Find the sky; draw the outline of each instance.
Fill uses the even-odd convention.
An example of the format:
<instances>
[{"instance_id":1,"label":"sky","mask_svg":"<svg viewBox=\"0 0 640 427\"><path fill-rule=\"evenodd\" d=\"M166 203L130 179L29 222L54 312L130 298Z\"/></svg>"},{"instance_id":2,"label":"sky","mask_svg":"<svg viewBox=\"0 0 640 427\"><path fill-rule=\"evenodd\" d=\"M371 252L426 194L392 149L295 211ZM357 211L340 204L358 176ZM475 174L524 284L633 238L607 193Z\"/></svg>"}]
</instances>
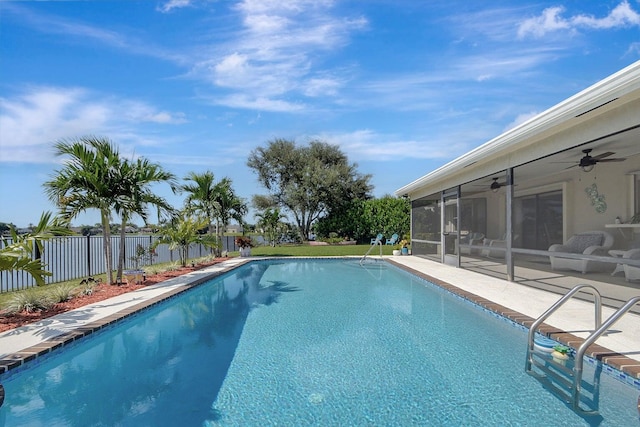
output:
<instances>
[{"instance_id":1,"label":"sky","mask_svg":"<svg viewBox=\"0 0 640 427\"><path fill-rule=\"evenodd\" d=\"M254 194L267 194L246 162L251 151L281 137L303 145L315 139L339 146L361 174L370 174L374 197L387 195L640 59L640 0L558 1L495 0L491 1L446 0L280 0L0 1L0 221L23 227L37 223L42 212L56 210L42 187L63 165L63 159L54 155L53 143L92 135L110 139L125 158L145 157L181 179L191 172L213 171L216 181L228 176L236 193L248 203ZM165 184L153 189L176 207L182 207L185 194L173 194ZM72 221L73 225L92 225L100 221L97 211L88 211ZM254 223L253 210L244 220Z\"/></svg>"}]
</instances>

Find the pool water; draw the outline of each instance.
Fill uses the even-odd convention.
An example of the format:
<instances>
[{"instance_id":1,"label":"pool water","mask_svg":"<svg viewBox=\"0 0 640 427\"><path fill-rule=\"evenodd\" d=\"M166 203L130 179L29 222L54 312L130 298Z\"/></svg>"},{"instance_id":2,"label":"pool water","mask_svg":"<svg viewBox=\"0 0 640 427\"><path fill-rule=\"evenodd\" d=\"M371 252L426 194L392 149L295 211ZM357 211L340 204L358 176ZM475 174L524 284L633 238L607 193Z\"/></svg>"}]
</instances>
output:
<instances>
[{"instance_id":1,"label":"pool water","mask_svg":"<svg viewBox=\"0 0 640 427\"><path fill-rule=\"evenodd\" d=\"M383 262L368 263L363 267L353 260L313 260L255 261L46 357L26 369L0 377L7 394L0 412L0 426L262 426L413 425L518 426L577 425L623 426L638 425L637 390L609 376L600 375L599 417L580 416L524 371L526 332L439 288ZM592 367L585 366L585 378L595 374Z\"/></svg>"}]
</instances>

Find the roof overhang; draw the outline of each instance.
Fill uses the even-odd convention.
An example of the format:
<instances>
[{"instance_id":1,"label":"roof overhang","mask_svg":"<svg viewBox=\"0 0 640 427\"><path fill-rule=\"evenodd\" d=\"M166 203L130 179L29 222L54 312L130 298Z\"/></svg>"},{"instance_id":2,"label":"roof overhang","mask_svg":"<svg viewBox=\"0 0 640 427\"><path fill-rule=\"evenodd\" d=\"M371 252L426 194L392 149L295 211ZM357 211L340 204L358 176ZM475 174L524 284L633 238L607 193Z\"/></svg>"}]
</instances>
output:
<instances>
[{"instance_id":1,"label":"roof overhang","mask_svg":"<svg viewBox=\"0 0 640 427\"><path fill-rule=\"evenodd\" d=\"M441 167L398 189L395 193L399 196L407 195L412 199L435 193L457 185L541 158L594 140L601 136L614 134L622 130L634 128L640 124L640 60L523 123L509 130Z\"/></svg>"}]
</instances>

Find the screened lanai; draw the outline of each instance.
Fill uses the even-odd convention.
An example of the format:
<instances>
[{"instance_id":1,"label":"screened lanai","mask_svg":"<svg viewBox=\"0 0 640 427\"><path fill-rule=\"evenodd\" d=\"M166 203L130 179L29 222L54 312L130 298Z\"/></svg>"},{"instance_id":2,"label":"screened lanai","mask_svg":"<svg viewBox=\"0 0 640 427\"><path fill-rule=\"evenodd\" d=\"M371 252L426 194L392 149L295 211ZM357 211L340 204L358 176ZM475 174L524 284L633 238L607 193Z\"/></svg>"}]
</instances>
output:
<instances>
[{"instance_id":1,"label":"screened lanai","mask_svg":"<svg viewBox=\"0 0 640 427\"><path fill-rule=\"evenodd\" d=\"M395 194L410 198L412 204L411 235L412 255L514 281L519 281L561 292L575 280L596 282L621 294L620 298L640 292L640 61L628 67L434 171L397 190Z\"/></svg>"}]
</instances>

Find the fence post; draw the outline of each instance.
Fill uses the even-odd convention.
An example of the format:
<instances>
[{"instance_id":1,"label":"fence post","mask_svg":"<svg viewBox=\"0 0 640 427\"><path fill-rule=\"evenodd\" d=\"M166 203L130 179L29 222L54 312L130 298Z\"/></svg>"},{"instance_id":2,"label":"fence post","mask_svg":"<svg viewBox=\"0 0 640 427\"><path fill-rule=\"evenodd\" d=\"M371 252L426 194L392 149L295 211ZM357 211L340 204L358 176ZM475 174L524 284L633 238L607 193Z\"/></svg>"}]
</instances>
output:
<instances>
[{"instance_id":1,"label":"fence post","mask_svg":"<svg viewBox=\"0 0 640 427\"><path fill-rule=\"evenodd\" d=\"M86 248L87 248L86 252L87 272L87 277L91 277L91 236L90 232L87 236L87 243Z\"/></svg>"},{"instance_id":2,"label":"fence post","mask_svg":"<svg viewBox=\"0 0 640 427\"><path fill-rule=\"evenodd\" d=\"M149 255L150 265L153 265L153 254L151 251L151 249L153 245L153 239L151 235L149 235Z\"/></svg>"}]
</instances>

